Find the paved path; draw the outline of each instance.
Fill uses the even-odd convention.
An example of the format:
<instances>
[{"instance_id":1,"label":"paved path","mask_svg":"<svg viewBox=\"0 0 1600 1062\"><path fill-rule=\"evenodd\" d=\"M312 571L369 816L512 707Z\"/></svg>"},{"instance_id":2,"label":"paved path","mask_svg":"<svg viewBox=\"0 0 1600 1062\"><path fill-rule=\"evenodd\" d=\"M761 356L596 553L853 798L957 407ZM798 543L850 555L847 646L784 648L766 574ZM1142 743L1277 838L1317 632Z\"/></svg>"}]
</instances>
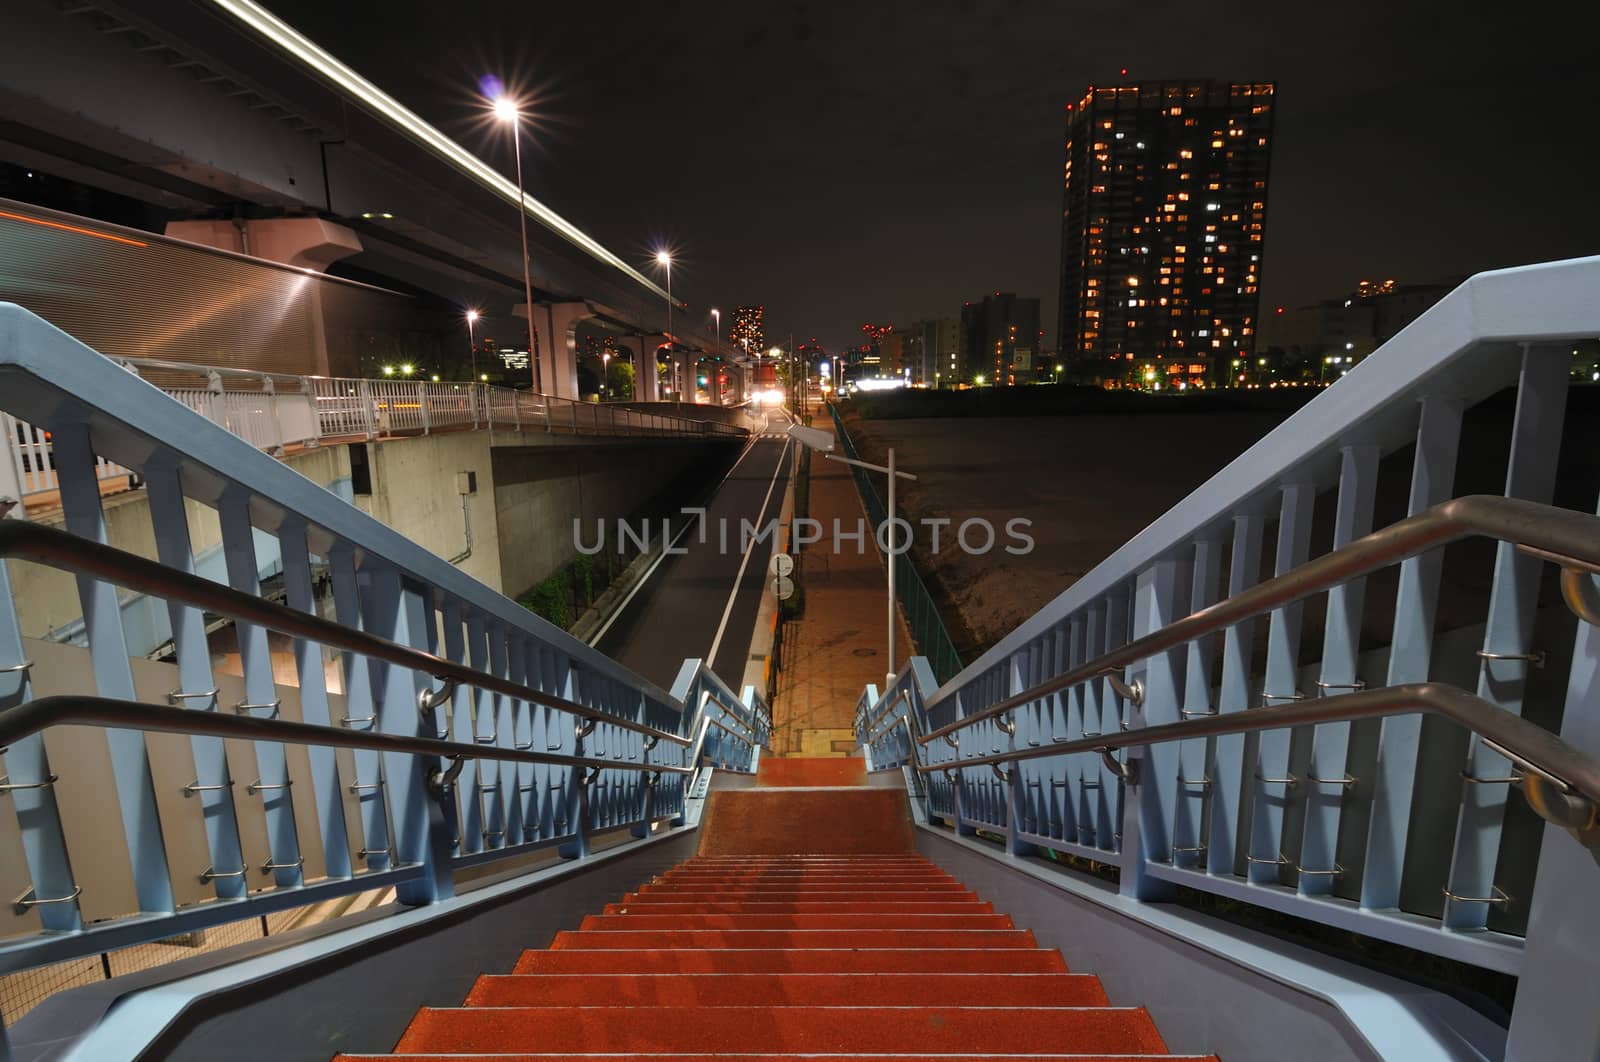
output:
<instances>
[{"instance_id":1,"label":"paved path","mask_svg":"<svg viewBox=\"0 0 1600 1062\"><path fill-rule=\"evenodd\" d=\"M847 532L866 519L848 467L815 454L811 463L809 510L825 529L823 541L802 549L800 571L805 600L803 617L783 624L779 674L773 709L772 753L782 755L850 755L856 750L851 725L855 707L866 683L883 684L887 661L886 572L869 532L859 553L854 541L841 541L836 552L831 531L836 518ZM897 635L897 652L903 659L914 650L903 620Z\"/></svg>"}]
</instances>

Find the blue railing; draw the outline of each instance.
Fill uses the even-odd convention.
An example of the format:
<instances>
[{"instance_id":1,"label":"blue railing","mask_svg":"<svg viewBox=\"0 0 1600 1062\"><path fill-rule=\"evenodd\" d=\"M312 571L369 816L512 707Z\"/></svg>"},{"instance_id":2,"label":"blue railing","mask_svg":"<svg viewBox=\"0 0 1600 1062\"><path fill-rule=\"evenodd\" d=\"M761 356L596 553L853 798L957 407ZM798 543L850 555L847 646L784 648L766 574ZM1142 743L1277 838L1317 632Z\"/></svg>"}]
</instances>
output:
<instances>
[{"instance_id":1,"label":"blue railing","mask_svg":"<svg viewBox=\"0 0 1600 1062\"><path fill-rule=\"evenodd\" d=\"M686 664L672 693L657 688L24 310L0 303L0 410L49 432L64 528L5 521L0 542L0 732L11 733L0 791L0 974L390 886L404 904L449 899L456 872L554 847L572 859L587 856L591 837L679 820L700 764L752 771L771 718L753 689L738 697L697 660ZM177 667L129 658L118 594L129 589L162 600L170 615ZM86 697L146 714L123 725L104 717L95 726L21 725L21 706ZM129 529L123 498L114 514L96 480L97 458L116 462L143 482L149 524ZM216 520L226 560L226 585L193 574L192 522ZM73 607L85 618L87 650L39 641L43 613ZM265 539L282 558L282 605L263 593L255 557ZM306 725L292 736L251 739L212 721L218 717ZM231 619L237 636L237 673L215 666L208 630ZM71 574L52 583L33 578L27 600L13 594L13 580L39 565ZM152 560L112 547L113 514L118 544L149 550ZM424 753L392 739L435 742Z\"/></svg>"},{"instance_id":2,"label":"blue railing","mask_svg":"<svg viewBox=\"0 0 1600 1062\"><path fill-rule=\"evenodd\" d=\"M1486 273L1471 279L937 690L915 660L882 695L871 689L858 707L858 733L876 769L916 764L926 784L925 813L963 833L991 832L1015 855L1043 849L1116 867L1126 897L1160 901L1179 885L1524 978L1507 1057L1588 1057L1595 1046L1580 1033L1552 1045L1553 1011L1528 984L1594 984L1600 971L1593 947L1575 955L1564 935L1588 920L1575 897L1600 885L1594 864L1568 836L1512 804L1515 786L1532 797L1542 776L1472 730L1410 712L1147 744L1126 741L1142 729L1257 710L1434 683L1453 687L1500 711L1529 718L1591 755L1600 754L1595 701L1600 638L1592 624L1600 530L1564 556L1525 545L1538 535L1492 534L1489 547L1453 547L1446 581L1444 538L1392 557L1393 567L1353 568L1262 609L1170 644L1154 636L1187 617L1201 618L1246 597L1265 578L1287 587L1319 557L1346 556L1374 530L1380 474L1408 474L1403 513L1420 519L1484 467L1504 469L1503 497L1544 504L1556 499L1573 338L1600 335L1600 258ZM1550 560L1561 566L1566 595L1592 622L1574 620L1546 577ZM1515 406L1507 425L1485 401L1504 391ZM1463 439L1463 418L1484 414L1486 427ZM1115 753L1095 750L1096 735L1118 735Z\"/></svg>"}]
</instances>

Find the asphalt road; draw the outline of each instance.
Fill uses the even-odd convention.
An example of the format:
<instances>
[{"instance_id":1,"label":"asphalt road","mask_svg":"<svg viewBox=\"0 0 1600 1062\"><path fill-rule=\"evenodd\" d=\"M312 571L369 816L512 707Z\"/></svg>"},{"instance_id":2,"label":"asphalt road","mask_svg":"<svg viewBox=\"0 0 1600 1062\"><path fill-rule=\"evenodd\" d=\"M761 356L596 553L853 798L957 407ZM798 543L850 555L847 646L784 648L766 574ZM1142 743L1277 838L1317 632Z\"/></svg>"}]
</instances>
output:
<instances>
[{"instance_id":1,"label":"asphalt road","mask_svg":"<svg viewBox=\"0 0 1600 1062\"><path fill-rule=\"evenodd\" d=\"M742 521L759 528L778 518L793 462L794 445L782 436L790 421L786 414L774 411L767 426L746 449L709 500L704 522L685 520L671 553L662 557L596 641L597 648L668 691L687 657L709 658L713 670L735 691L742 681L762 591L771 577L768 571L775 535L751 546L748 555L740 548Z\"/></svg>"}]
</instances>

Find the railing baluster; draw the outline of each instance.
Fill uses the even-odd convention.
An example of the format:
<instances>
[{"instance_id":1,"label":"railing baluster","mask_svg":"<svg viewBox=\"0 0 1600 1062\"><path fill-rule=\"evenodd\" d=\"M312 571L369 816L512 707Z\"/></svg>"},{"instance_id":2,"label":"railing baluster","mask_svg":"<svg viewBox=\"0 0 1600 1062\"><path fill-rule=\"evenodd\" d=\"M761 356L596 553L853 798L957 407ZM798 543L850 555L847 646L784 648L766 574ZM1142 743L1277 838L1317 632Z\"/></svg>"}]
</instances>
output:
<instances>
[{"instance_id":1,"label":"railing baluster","mask_svg":"<svg viewBox=\"0 0 1600 1062\"><path fill-rule=\"evenodd\" d=\"M256 742L254 750L258 771L255 785L262 795L270 841L270 862L281 867L273 872L278 886L289 886L301 882L300 847L294 814L293 794L284 747L275 743ZM229 586L253 596L261 596L249 496L236 490L225 493L218 507ZM277 716L278 711L248 707L278 704L266 629L252 624L235 623L245 685L245 701L237 706L224 704L223 709Z\"/></svg>"},{"instance_id":2,"label":"railing baluster","mask_svg":"<svg viewBox=\"0 0 1600 1062\"><path fill-rule=\"evenodd\" d=\"M1169 862L1173 844L1173 799L1177 791L1178 749L1170 743L1145 748L1142 755L1129 755L1128 763L1139 763L1138 783L1132 791L1138 806L1125 817L1121 893L1145 900L1170 893L1171 888L1145 877L1144 869L1147 862ZM1192 559L1160 559L1137 575L1134 592L1133 636L1138 637L1154 632L1187 614L1186 604L1191 592ZM1143 695L1141 705L1127 704L1130 729L1179 721L1183 695L1182 653L1175 648L1144 660L1139 668Z\"/></svg>"},{"instance_id":3,"label":"railing baluster","mask_svg":"<svg viewBox=\"0 0 1600 1062\"><path fill-rule=\"evenodd\" d=\"M312 747L307 750L313 793L309 795L316 814L325 871L330 878L350 877L354 863L345 813L347 795L333 748ZM308 614L316 614L306 525L301 519L290 517L278 529L279 550L283 566L287 605ZM332 725L321 646L305 639L295 639L293 643L299 690L299 707L302 720L310 725ZM315 865L308 859L307 877L317 877ZM302 845L302 855L311 846Z\"/></svg>"},{"instance_id":4,"label":"railing baluster","mask_svg":"<svg viewBox=\"0 0 1600 1062\"><path fill-rule=\"evenodd\" d=\"M420 758L397 752L381 753L384 784L394 828L394 849L399 863L422 864L428 874L397 888L397 898L405 904L423 904L450 897L453 892L446 842L438 853L429 823L428 794ZM398 570L368 555L361 574L366 585L362 603L369 631L404 645L426 647L428 618L420 592L404 582ZM425 732L417 710L417 696L427 682L427 677L386 662L373 661L373 684L377 697L378 731L417 737Z\"/></svg>"},{"instance_id":5,"label":"railing baluster","mask_svg":"<svg viewBox=\"0 0 1600 1062\"><path fill-rule=\"evenodd\" d=\"M377 754L368 750L356 750L353 755L355 782L361 793L363 847L358 853L372 870L394 868L392 833L388 812L389 798L383 787L382 765ZM371 660L351 652L344 652L342 658L345 682L345 716L341 721L346 727L363 730L376 729L377 713L373 692ZM328 556L337 622L361 630L367 629L354 563L353 549L346 543L336 541Z\"/></svg>"},{"instance_id":6,"label":"railing baluster","mask_svg":"<svg viewBox=\"0 0 1600 1062\"><path fill-rule=\"evenodd\" d=\"M464 764L459 781L464 816L461 825L460 850L463 855L488 848L487 835L492 828L481 788L489 774L488 764L478 759ZM485 690L476 688L469 691L467 718L461 721L458 732L464 740L480 743L487 734L492 733L494 695ZM481 611L474 609L468 613L466 628L467 659L474 669L487 672L489 657L488 640L490 628Z\"/></svg>"},{"instance_id":7,"label":"railing baluster","mask_svg":"<svg viewBox=\"0 0 1600 1062\"><path fill-rule=\"evenodd\" d=\"M1207 816L1210 800L1208 742L1204 739L1191 739L1178 743L1170 858L1174 864L1203 865ZM1215 636L1206 636L1191 642L1187 648L1180 718L1196 717L1215 713L1216 707L1212 702ZM1194 543L1189 608L1191 614L1201 611L1217 601L1220 586L1223 545L1219 538L1209 533ZM1178 852L1186 852L1189 858L1179 859Z\"/></svg>"},{"instance_id":8,"label":"railing baluster","mask_svg":"<svg viewBox=\"0 0 1600 1062\"><path fill-rule=\"evenodd\" d=\"M1220 736L1215 741L1210 775L1212 779L1206 863L1209 873L1230 876L1236 872L1236 840L1240 823L1250 807L1255 784L1244 770L1245 734ZM1224 634L1222 675L1216 708L1219 714L1249 710L1251 701L1254 619L1229 626ZM1265 520L1257 513L1247 513L1234 516L1227 592L1230 599L1259 582Z\"/></svg>"},{"instance_id":9,"label":"railing baluster","mask_svg":"<svg viewBox=\"0 0 1600 1062\"><path fill-rule=\"evenodd\" d=\"M203 816L212 868L229 869L246 866L234 803L244 797L239 786L231 786L225 746L221 738L196 735L190 739L196 769L197 797L205 811ZM167 609L178 666L179 688L171 699L176 706L198 711L214 711L220 708L216 693L205 694L216 689L203 613L173 600ZM160 562L180 572L194 573L192 545L180 479L175 464L146 471L149 511ZM218 898L237 898L247 894L247 882L241 878L215 878L214 887ZM156 784L177 784L177 779L163 779Z\"/></svg>"},{"instance_id":10,"label":"railing baluster","mask_svg":"<svg viewBox=\"0 0 1600 1062\"><path fill-rule=\"evenodd\" d=\"M0 815L14 816L26 861L6 865L20 877L27 876L37 896L67 896L77 888L67 854L75 834L58 804L54 786L12 790L9 809L0 800ZM110 897L105 915L125 914L135 893L125 851L106 851L88 891L77 904L57 904L28 908L21 920L0 921L5 931L40 926L48 930L70 932L81 929L85 918L96 914L89 906L98 897ZM32 699L35 684L22 639L7 563L0 562L0 669L0 712ZM0 757L11 784L38 785L53 777L43 736L36 734L16 741ZM79 789L93 791L101 787L98 778L77 779ZM129 903L116 902L123 895Z\"/></svg>"},{"instance_id":11,"label":"railing baluster","mask_svg":"<svg viewBox=\"0 0 1600 1062\"><path fill-rule=\"evenodd\" d=\"M1565 345L1524 348L1504 495L1547 504L1554 493L1569 380L1569 357ZM1530 653L1543 561L1519 552L1511 543L1498 543L1482 651L1514 657ZM1507 786L1464 786L1447 889L1458 896L1487 896L1493 883L1509 792ZM1477 695L1521 715L1531 667L1526 661L1484 659L1479 670ZM1490 905L1447 900L1442 920L1446 928L1457 930L1477 929L1486 926ZM1507 760L1472 738L1466 766L1469 775L1481 777L1505 772Z\"/></svg>"},{"instance_id":12,"label":"railing baluster","mask_svg":"<svg viewBox=\"0 0 1600 1062\"><path fill-rule=\"evenodd\" d=\"M1342 781L1349 777L1350 722L1336 722L1313 727L1308 773L1304 788L1304 827L1298 865L1311 873L1301 874L1298 885L1301 895L1330 894L1338 883L1336 874L1323 872L1336 868L1340 816L1350 790ZM1357 662L1366 580L1358 577L1331 589L1328 593L1320 688L1334 694L1358 687ZM1343 448L1332 548L1337 550L1372 532L1379 452L1374 445L1362 445Z\"/></svg>"},{"instance_id":13,"label":"railing baluster","mask_svg":"<svg viewBox=\"0 0 1600 1062\"><path fill-rule=\"evenodd\" d=\"M1289 777L1290 733L1271 729L1260 734L1250 816L1250 846L1247 854L1260 861L1280 859L1285 810L1292 797L1290 784L1263 780ZM1282 703L1295 695L1302 605L1298 602L1271 610L1262 703ZM1312 514L1316 492L1309 482L1288 483L1282 490L1274 573L1281 576L1308 560ZM1281 864L1274 862L1249 862L1246 875L1253 883L1266 884L1279 881Z\"/></svg>"},{"instance_id":14,"label":"railing baluster","mask_svg":"<svg viewBox=\"0 0 1600 1062\"><path fill-rule=\"evenodd\" d=\"M110 752L117 801L140 910L147 913L166 913L176 908L174 878L185 871L169 867L145 739L138 731L108 729L104 735ZM67 531L93 542L109 542L94 465L96 460L87 421L51 424L52 444ZM137 700L116 588L111 583L81 575L76 582L89 642L95 688L100 696Z\"/></svg>"}]
</instances>

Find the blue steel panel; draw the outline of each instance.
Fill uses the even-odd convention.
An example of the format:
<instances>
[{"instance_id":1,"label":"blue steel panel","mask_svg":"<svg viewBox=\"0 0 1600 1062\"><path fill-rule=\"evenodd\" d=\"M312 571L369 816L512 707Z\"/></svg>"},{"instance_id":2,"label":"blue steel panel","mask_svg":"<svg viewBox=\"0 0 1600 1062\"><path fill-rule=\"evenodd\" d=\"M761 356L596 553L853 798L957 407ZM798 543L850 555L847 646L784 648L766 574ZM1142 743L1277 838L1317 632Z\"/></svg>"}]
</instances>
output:
<instances>
[{"instance_id":1,"label":"blue steel panel","mask_svg":"<svg viewBox=\"0 0 1600 1062\"><path fill-rule=\"evenodd\" d=\"M263 803L269 832L274 880L279 887L301 884L300 847L293 811L293 797L283 745L270 742L254 742L259 774L253 783ZM229 583L233 589L260 597L260 586L255 547L255 534L250 515L250 497L241 490L227 491L218 507ZM236 622L237 639L241 655L246 703L228 707L244 715L277 716L277 697L266 629L254 625ZM253 878L258 868L250 867Z\"/></svg>"},{"instance_id":2,"label":"blue steel panel","mask_svg":"<svg viewBox=\"0 0 1600 1062\"><path fill-rule=\"evenodd\" d=\"M1171 819L1179 766L1178 749L1173 742L1147 747L1129 760L1141 760L1137 785L1131 795L1137 799L1137 812L1126 819L1121 889L1125 895L1153 899L1157 892L1143 876L1145 863L1171 861L1174 842ZM1190 560L1162 559L1142 571L1136 580L1133 636L1137 638L1160 629L1186 615L1185 599L1190 595ZM1132 729L1178 722L1183 701L1182 650L1174 649L1144 660L1140 677L1145 687L1142 706L1129 706ZM1137 841L1127 833L1130 827L1137 830Z\"/></svg>"},{"instance_id":3,"label":"blue steel panel","mask_svg":"<svg viewBox=\"0 0 1600 1062\"><path fill-rule=\"evenodd\" d=\"M1305 819L1299 862L1299 892L1308 895L1331 893L1342 869L1335 864L1340 816L1349 787L1342 782L1348 776L1349 722L1321 724L1313 729L1308 776L1304 783ZM1356 670L1366 579L1354 579L1329 590L1321 673L1317 695L1343 693L1364 685ZM1340 483L1335 516L1333 548L1337 550L1372 531L1379 452L1375 446L1348 446L1342 451Z\"/></svg>"},{"instance_id":4,"label":"blue steel panel","mask_svg":"<svg viewBox=\"0 0 1600 1062\"><path fill-rule=\"evenodd\" d=\"M1390 716L1381 721L1371 815L1362 874L1361 906L1372 909L1397 909L1408 837L1421 729L1420 714ZM1428 679L1443 557L1437 550L1401 562L1386 685L1395 685ZM1463 409L1458 400L1431 396L1421 404L1407 515L1414 515L1452 496Z\"/></svg>"},{"instance_id":5,"label":"blue steel panel","mask_svg":"<svg viewBox=\"0 0 1600 1062\"><path fill-rule=\"evenodd\" d=\"M1548 504L1554 492L1568 387L1570 358L1564 344L1559 348L1525 346L1505 491L1505 495ZM1509 786L1471 784L1464 786L1448 888L1450 892L1463 897L1491 897ZM1536 648L1531 643L1543 561L1518 552L1513 544L1501 542L1498 546L1482 651L1509 656L1529 654ZM1530 661L1485 659L1481 663L1477 695L1521 715ZM1477 929L1486 925L1489 903L1451 900L1446 898L1443 923L1451 929ZM1508 761L1473 738L1465 770L1473 777L1505 776L1511 768Z\"/></svg>"},{"instance_id":6,"label":"blue steel panel","mask_svg":"<svg viewBox=\"0 0 1600 1062\"><path fill-rule=\"evenodd\" d=\"M16 813L36 897L49 898L71 896L76 886L70 864L60 813L50 787L14 790L10 797L12 808L0 808L0 813ZM15 742L4 753L5 771L13 784L35 784L47 781L51 776L42 735L36 734ZM19 668L26 660L6 561L0 561L0 668ZM0 713L32 698L32 684L29 670L0 671ZM45 930L71 932L83 928L78 906L71 902L34 907Z\"/></svg>"},{"instance_id":7,"label":"blue steel panel","mask_svg":"<svg viewBox=\"0 0 1600 1062\"><path fill-rule=\"evenodd\" d=\"M117 799L141 910L148 913L167 913L175 906L144 736L137 731L109 729L106 733L112 759ZM54 453L66 526L71 533L98 543L108 542L95 467L95 453L85 421L52 424ZM76 581L89 638L95 683L101 697L137 700L115 585L80 575Z\"/></svg>"},{"instance_id":8,"label":"blue steel panel","mask_svg":"<svg viewBox=\"0 0 1600 1062\"><path fill-rule=\"evenodd\" d=\"M1255 884L1277 882L1284 867L1281 850L1285 807L1290 802L1291 784L1272 780L1288 778L1290 735L1286 730L1269 730L1260 733L1256 777L1246 783L1253 786L1254 799L1250 809L1250 845L1247 855L1247 878ZM1282 703L1296 696L1297 660L1302 606L1298 603L1274 609L1270 615L1263 703ZM1283 486L1274 574L1283 575L1308 560L1314 488L1303 482Z\"/></svg>"},{"instance_id":9,"label":"blue steel panel","mask_svg":"<svg viewBox=\"0 0 1600 1062\"><path fill-rule=\"evenodd\" d=\"M388 812L388 796L383 786L382 766L378 754L369 750L355 750L353 756L356 772L355 780L361 803L366 866L373 870L394 868L395 862ZM329 554L328 561L334 596L336 620L343 626L367 630L354 564L354 550L346 543L335 543ZM353 653L342 653L345 684L345 717L339 722L353 729L368 730L376 728L377 711L372 692L372 669L368 660Z\"/></svg>"},{"instance_id":10,"label":"blue steel panel","mask_svg":"<svg viewBox=\"0 0 1600 1062\"><path fill-rule=\"evenodd\" d=\"M1176 865L1204 865L1206 853L1205 829L1211 794L1209 743L1203 739L1190 739L1178 743L1176 790L1173 811L1170 861ZM1214 714L1216 709L1212 702L1214 636L1205 636L1188 646L1181 713L1185 718ZM1220 589L1222 542L1214 537L1205 537L1194 543L1189 611L1194 614L1215 603Z\"/></svg>"},{"instance_id":11,"label":"blue steel panel","mask_svg":"<svg viewBox=\"0 0 1600 1062\"><path fill-rule=\"evenodd\" d=\"M1237 861L1237 839L1240 825L1251 806L1255 782L1245 774L1245 734L1219 736L1214 743L1209 824L1205 865L1212 875L1234 875ZM1217 708L1219 714L1249 710L1251 701L1254 620L1231 625L1224 633L1223 666ZM1234 517L1227 594L1229 598L1258 583L1265 520L1259 515L1252 513Z\"/></svg>"},{"instance_id":12,"label":"blue steel panel","mask_svg":"<svg viewBox=\"0 0 1600 1062\"><path fill-rule=\"evenodd\" d=\"M312 746L307 751L311 768L315 803L328 877L345 878L353 872L350 842L337 757L332 748ZM308 614L316 614L306 524L298 519L289 519L277 529L283 567L287 605ZM327 690L327 676L319 644L302 639L293 640L302 720L311 725L332 726Z\"/></svg>"},{"instance_id":13,"label":"blue steel panel","mask_svg":"<svg viewBox=\"0 0 1600 1062\"><path fill-rule=\"evenodd\" d=\"M200 735L191 737L198 791L193 798L201 802L213 868L226 871L245 866L234 807L239 782L229 778L224 742L219 738ZM205 695L216 688L203 615L198 609L168 601L167 606L178 663L180 688L171 699L175 706L192 710L219 711L216 694ZM159 561L177 571L193 574L195 567L180 478L175 464L147 471L147 497ZM218 898L232 899L245 895L248 883L244 877L229 876L212 880ZM171 784L178 780L164 779L162 784Z\"/></svg>"}]
</instances>

